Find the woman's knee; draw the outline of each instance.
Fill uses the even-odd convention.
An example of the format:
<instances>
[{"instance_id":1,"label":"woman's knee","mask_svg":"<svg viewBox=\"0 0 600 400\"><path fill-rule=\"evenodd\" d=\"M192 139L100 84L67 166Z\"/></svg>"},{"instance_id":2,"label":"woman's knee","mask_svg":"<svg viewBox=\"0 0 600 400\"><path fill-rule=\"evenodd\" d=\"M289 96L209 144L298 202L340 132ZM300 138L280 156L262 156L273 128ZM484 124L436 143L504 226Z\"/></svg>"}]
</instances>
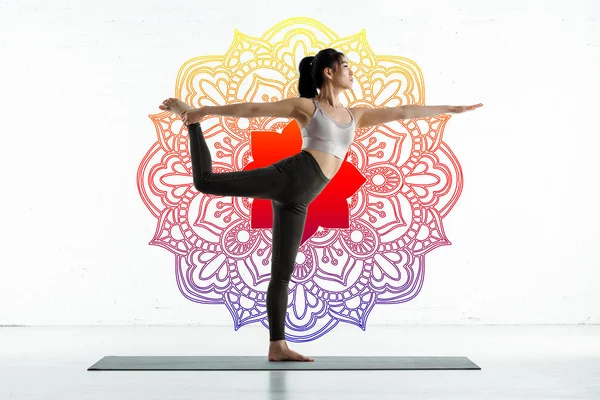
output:
<instances>
[{"instance_id":1,"label":"woman's knee","mask_svg":"<svg viewBox=\"0 0 600 400\"><path fill-rule=\"evenodd\" d=\"M194 175L193 179L193 183L196 190L203 193L208 194L215 194L213 193L212 192L212 186L210 182L207 178L208 178L208 174L204 174L199 176Z\"/></svg>"}]
</instances>

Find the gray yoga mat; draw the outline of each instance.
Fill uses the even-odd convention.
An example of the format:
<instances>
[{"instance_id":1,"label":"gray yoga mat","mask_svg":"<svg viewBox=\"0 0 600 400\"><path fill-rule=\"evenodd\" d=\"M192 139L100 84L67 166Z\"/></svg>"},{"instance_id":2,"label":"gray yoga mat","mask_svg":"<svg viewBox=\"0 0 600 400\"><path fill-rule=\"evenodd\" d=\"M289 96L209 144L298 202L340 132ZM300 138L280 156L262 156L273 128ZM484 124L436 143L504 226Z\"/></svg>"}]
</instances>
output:
<instances>
[{"instance_id":1,"label":"gray yoga mat","mask_svg":"<svg viewBox=\"0 0 600 400\"><path fill-rule=\"evenodd\" d=\"M289 361L275 362L269 362L266 356L106 356L90 367L87 371L104 370L118 371L129 370L229 370L233 371L246 370L480 370L481 368L465 357L435 357L429 356L407 357L388 357L366 356L355 357L321 356L311 356L316 360L312 362L293 362Z\"/></svg>"}]
</instances>

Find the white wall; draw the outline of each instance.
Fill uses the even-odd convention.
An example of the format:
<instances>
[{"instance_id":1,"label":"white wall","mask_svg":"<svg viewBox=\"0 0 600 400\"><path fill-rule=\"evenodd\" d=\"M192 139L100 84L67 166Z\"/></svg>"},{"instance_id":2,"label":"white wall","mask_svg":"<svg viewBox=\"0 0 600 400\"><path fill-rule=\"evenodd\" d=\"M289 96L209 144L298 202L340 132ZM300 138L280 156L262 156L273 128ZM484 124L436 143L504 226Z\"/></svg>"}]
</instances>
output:
<instances>
[{"instance_id":1,"label":"white wall","mask_svg":"<svg viewBox=\"0 0 600 400\"><path fill-rule=\"evenodd\" d=\"M597 204L599 128L596 119L600 46L600 7L596 1L375 1L329 2L306 0L290 3L259 0L250 2L130 1L82 2L56 1L7 2L0 6L2 138L1 252L0 257L0 325L32 325L231 324L231 316L224 306L194 304L183 297L176 286L172 253L149 244L157 222L142 203L134 181L138 165L156 136L149 117L164 98L173 96L178 67L195 56L224 54L232 41L234 29L258 37L281 20L296 16L312 17L344 37L364 30L375 54L404 56L414 61L424 73L427 105L485 103L481 110L452 117L444 138L461 162L465 180L463 194L443 225L452 244L428 253L424 287L416 299L403 305L376 306L368 324L591 324L600 322L600 264L594 255L600 235Z\"/></svg>"}]
</instances>

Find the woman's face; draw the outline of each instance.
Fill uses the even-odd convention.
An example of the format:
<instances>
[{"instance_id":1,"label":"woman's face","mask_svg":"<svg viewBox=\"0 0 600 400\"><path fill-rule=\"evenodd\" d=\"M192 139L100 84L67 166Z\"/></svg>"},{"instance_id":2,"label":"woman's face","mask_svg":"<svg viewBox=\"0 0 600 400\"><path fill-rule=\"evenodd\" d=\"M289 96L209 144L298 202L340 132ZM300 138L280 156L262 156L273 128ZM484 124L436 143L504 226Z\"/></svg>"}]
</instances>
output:
<instances>
[{"instance_id":1,"label":"woman's face","mask_svg":"<svg viewBox=\"0 0 600 400\"><path fill-rule=\"evenodd\" d=\"M341 65L337 67L337 71L335 72L331 69L332 77L332 83L335 85L340 87L344 89L352 89L353 82L354 82L352 69L351 71L350 66L348 59L345 57L343 57Z\"/></svg>"},{"instance_id":2,"label":"woman's face","mask_svg":"<svg viewBox=\"0 0 600 400\"><path fill-rule=\"evenodd\" d=\"M353 82L354 82L352 69L351 71L350 66L348 59L344 56L341 64L341 68L338 72L337 76L338 80L337 84L345 89L352 89Z\"/></svg>"}]
</instances>

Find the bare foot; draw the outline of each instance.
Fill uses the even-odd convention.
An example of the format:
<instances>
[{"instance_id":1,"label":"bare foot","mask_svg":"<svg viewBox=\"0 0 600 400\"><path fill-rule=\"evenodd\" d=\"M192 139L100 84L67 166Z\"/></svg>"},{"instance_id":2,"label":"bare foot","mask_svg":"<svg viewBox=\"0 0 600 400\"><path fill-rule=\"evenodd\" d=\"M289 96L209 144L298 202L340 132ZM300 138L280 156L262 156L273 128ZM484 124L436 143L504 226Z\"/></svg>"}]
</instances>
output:
<instances>
[{"instance_id":1,"label":"bare foot","mask_svg":"<svg viewBox=\"0 0 600 400\"><path fill-rule=\"evenodd\" d=\"M315 360L311 358L302 355L296 352L289 349L284 339L280 341L276 341L270 342L268 358L269 361L297 361L314 362Z\"/></svg>"},{"instance_id":2,"label":"bare foot","mask_svg":"<svg viewBox=\"0 0 600 400\"><path fill-rule=\"evenodd\" d=\"M193 108L182 101L176 98L169 98L163 101L162 105L160 105L158 109L170 111L174 113L179 116L180 116L182 112L188 110L192 110Z\"/></svg>"}]
</instances>

